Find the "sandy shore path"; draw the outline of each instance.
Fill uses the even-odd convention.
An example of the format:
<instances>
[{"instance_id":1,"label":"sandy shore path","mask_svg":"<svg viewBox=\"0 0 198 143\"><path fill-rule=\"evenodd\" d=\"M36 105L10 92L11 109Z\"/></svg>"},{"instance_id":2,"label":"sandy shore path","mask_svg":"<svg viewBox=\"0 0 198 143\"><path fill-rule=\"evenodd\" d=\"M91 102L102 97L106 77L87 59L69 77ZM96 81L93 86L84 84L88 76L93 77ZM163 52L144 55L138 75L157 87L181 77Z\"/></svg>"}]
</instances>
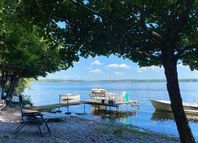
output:
<instances>
[{"instance_id":1,"label":"sandy shore path","mask_svg":"<svg viewBox=\"0 0 198 143\"><path fill-rule=\"evenodd\" d=\"M115 125L88 120L77 117L71 116L65 116L64 121L58 122L50 122L49 124L52 134L50 137L43 125L42 130L44 134L44 137L40 137L38 134L38 130L37 126L33 125L29 125L25 127L16 135L13 134L14 129L19 125L20 115L19 110L14 109L6 108L0 116L0 143L146 143L150 142L155 143L174 143L179 142L175 139L171 138L157 134L146 131L141 131L132 127L127 127L123 125Z\"/></svg>"}]
</instances>

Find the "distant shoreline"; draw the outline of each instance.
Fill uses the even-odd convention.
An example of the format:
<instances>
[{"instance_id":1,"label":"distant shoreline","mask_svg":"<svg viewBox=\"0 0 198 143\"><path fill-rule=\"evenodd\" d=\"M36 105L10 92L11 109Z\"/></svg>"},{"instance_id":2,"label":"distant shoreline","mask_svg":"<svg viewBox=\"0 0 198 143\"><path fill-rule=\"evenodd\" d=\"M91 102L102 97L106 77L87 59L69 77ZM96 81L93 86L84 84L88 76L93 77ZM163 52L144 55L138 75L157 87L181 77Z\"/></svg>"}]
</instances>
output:
<instances>
[{"instance_id":1,"label":"distant shoreline","mask_svg":"<svg viewBox=\"0 0 198 143\"><path fill-rule=\"evenodd\" d=\"M31 79L31 81L42 82L166 82L166 80L164 79L130 79L114 80L69 80L53 79L41 79L39 80ZM198 82L198 79L179 79L179 82Z\"/></svg>"}]
</instances>

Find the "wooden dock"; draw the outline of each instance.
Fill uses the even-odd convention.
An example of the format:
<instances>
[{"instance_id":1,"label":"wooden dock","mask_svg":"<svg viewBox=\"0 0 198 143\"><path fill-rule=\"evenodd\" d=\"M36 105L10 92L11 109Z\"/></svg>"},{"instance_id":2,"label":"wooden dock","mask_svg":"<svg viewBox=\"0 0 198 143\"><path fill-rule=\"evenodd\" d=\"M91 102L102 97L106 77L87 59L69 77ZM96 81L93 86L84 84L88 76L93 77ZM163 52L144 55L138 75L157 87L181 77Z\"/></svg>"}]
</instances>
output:
<instances>
[{"instance_id":1,"label":"wooden dock","mask_svg":"<svg viewBox=\"0 0 198 143\"><path fill-rule=\"evenodd\" d=\"M84 104L84 111L85 109L85 105L87 104L92 105L99 108L101 106L111 107L115 107L116 109L117 110L118 110L120 105L131 105L131 107L137 106L139 109L139 101L135 100L137 101L130 100L132 101L125 102L109 103L105 103L94 101L88 100L84 100L86 101L72 102L62 103L52 104L40 106L34 106L33 108L40 111L49 111L56 108L65 107L69 108L69 106L79 105Z\"/></svg>"},{"instance_id":2,"label":"wooden dock","mask_svg":"<svg viewBox=\"0 0 198 143\"><path fill-rule=\"evenodd\" d=\"M87 104L94 105L103 106L118 107L121 105L125 105L123 104L128 105L129 105L129 104L133 106L139 106L139 102L137 101L132 101L124 102L110 103L105 103L93 101L82 101L83 104Z\"/></svg>"},{"instance_id":3,"label":"wooden dock","mask_svg":"<svg viewBox=\"0 0 198 143\"><path fill-rule=\"evenodd\" d=\"M71 103L67 102L69 103L61 103L51 104L39 106L33 106L33 110L34 109L41 111L49 111L56 108L65 107L71 106L78 105L82 104L82 102L75 102Z\"/></svg>"}]
</instances>

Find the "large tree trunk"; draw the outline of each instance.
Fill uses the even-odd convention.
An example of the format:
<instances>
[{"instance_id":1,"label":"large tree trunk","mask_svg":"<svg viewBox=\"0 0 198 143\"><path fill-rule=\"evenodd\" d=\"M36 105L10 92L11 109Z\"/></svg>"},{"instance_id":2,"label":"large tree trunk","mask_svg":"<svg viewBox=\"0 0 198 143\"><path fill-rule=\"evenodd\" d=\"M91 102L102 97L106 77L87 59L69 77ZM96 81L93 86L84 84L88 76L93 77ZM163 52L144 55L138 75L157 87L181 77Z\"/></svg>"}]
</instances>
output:
<instances>
[{"instance_id":1,"label":"large tree trunk","mask_svg":"<svg viewBox=\"0 0 198 143\"><path fill-rule=\"evenodd\" d=\"M178 79L177 70L177 61L175 60L176 61L171 61L164 63L165 75L166 75L167 83L167 88L169 95L170 98L172 111L174 115L175 120L177 127L177 129L179 133L180 139L182 143L195 143L195 141L188 123L188 121L185 114L182 103L182 100L180 92Z\"/></svg>"},{"instance_id":2,"label":"large tree trunk","mask_svg":"<svg viewBox=\"0 0 198 143\"><path fill-rule=\"evenodd\" d=\"M5 84L7 79L6 78L5 72L3 71L0 72L2 73L1 80L1 90L2 88L1 95L1 99L3 99L4 95L4 90Z\"/></svg>"},{"instance_id":3,"label":"large tree trunk","mask_svg":"<svg viewBox=\"0 0 198 143\"><path fill-rule=\"evenodd\" d=\"M0 99L2 99L3 95L3 82L4 74L1 70L1 78L0 76L1 80L0 81L1 93Z\"/></svg>"},{"instance_id":4,"label":"large tree trunk","mask_svg":"<svg viewBox=\"0 0 198 143\"><path fill-rule=\"evenodd\" d=\"M17 86L19 79L19 77L15 76L14 75L11 79L10 83L9 88L5 97L3 98L5 99L9 99L7 100L11 99L11 98L16 86Z\"/></svg>"}]
</instances>

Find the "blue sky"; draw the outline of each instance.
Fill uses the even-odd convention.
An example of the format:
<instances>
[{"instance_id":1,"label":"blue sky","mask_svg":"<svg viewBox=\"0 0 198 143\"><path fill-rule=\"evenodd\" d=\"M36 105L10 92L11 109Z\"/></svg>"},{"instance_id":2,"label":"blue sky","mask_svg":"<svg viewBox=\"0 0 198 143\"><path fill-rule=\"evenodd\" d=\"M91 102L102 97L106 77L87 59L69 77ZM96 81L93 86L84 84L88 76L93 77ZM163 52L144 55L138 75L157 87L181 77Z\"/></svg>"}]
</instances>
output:
<instances>
[{"instance_id":1,"label":"blue sky","mask_svg":"<svg viewBox=\"0 0 198 143\"><path fill-rule=\"evenodd\" d=\"M163 68L153 66L149 67L143 67L141 68L135 63L126 59L119 58L113 55L109 57L100 56L102 57L91 58L85 59L86 58L81 58L79 62L75 63L73 68L70 68L66 71L61 71L54 73L48 74L47 79L63 79L68 80L66 79L81 80L109 80L130 79L165 79L164 72ZM198 71L192 71L186 66L181 65L183 64L178 64L178 74L180 79L193 78L198 78Z\"/></svg>"}]
</instances>

